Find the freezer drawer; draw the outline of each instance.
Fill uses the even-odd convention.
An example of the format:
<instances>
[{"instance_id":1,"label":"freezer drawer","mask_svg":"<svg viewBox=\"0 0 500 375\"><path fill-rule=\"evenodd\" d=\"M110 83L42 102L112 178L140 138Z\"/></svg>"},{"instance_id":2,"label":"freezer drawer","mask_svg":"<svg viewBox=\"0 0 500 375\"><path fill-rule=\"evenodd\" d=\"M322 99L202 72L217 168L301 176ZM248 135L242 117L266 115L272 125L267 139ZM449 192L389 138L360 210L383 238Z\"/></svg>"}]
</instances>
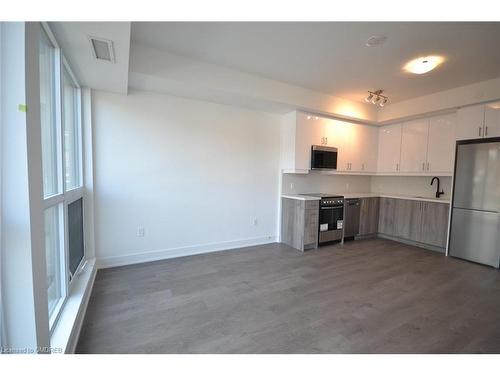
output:
<instances>
[{"instance_id":1,"label":"freezer drawer","mask_svg":"<svg viewBox=\"0 0 500 375\"><path fill-rule=\"evenodd\" d=\"M499 268L500 256L500 215L494 212L490 212L453 208L452 224L450 241L449 254L452 256Z\"/></svg>"}]
</instances>

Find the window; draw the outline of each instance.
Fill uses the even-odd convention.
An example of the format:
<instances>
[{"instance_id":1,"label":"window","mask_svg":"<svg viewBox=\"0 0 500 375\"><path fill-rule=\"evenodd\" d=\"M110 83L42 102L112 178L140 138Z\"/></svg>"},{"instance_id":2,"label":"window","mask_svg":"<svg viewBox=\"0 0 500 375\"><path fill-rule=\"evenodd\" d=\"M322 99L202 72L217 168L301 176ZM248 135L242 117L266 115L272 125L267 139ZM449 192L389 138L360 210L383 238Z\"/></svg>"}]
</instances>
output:
<instances>
[{"instance_id":1,"label":"window","mask_svg":"<svg viewBox=\"0 0 500 375\"><path fill-rule=\"evenodd\" d=\"M44 213L45 229L45 239L46 259L47 279L48 305L49 317L53 317L56 310L63 296L63 288L62 281L63 281L61 265L63 264L62 259L62 254L63 254L60 235L61 231L60 218L60 206L58 205L46 209Z\"/></svg>"},{"instance_id":2,"label":"window","mask_svg":"<svg viewBox=\"0 0 500 375\"><path fill-rule=\"evenodd\" d=\"M81 198L68 205L68 243L69 265L70 278L72 278L81 263L84 256L84 237L83 214L83 199Z\"/></svg>"},{"instance_id":3,"label":"window","mask_svg":"<svg viewBox=\"0 0 500 375\"><path fill-rule=\"evenodd\" d=\"M49 29L43 23L39 45L40 101L42 160L44 207L45 248L47 279L47 305L49 316L50 332L56 323L62 306L71 289L71 281L81 267L85 257L83 213L84 203L82 168L82 136L80 116L81 111L80 88Z\"/></svg>"},{"instance_id":4,"label":"window","mask_svg":"<svg viewBox=\"0 0 500 375\"><path fill-rule=\"evenodd\" d=\"M65 187L66 191L81 186L80 176L81 172L80 163L81 158L80 135L79 131L80 127L80 118L78 102L79 100L79 90L65 66L63 76L63 111L64 145Z\"/></svg>"},{"instance_id":5,"label":"window","mask_svg":"<svg viewBox=\"0 0 500 375\"><path fill-rule=\"evenodd\" d=\"M46 34L42 32L42 36L39 43L40 89L40 103L42 147L43 185L44 197L52 196L60 192L59 165L58 138L59 138L56 114L56 52Z\"/></svg>"}]
</instances>

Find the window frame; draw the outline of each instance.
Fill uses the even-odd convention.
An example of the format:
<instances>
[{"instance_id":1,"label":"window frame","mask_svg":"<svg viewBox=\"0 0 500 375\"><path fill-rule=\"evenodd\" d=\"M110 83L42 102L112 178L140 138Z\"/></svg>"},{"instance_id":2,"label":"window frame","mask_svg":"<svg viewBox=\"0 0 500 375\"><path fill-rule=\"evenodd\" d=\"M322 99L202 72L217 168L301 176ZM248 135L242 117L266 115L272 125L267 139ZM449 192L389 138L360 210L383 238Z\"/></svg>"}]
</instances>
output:
<instances>
[{"instance_id":1,"label":"window frame","mask_svg":"<svg viewBox=\"0 0 500 375\"><path fill-rule=\"evenodd\" d=\"M87 261L85 200L84 159L82 104L81 87L50 28L46 22L41 22L41 33L44 33L54 50L55 64L54 68L55 82L55 114L57 130L57 143L56 147L57 153L58 193L47 197L43 197L43 210L57 206L59 210L59 237L61 257L60 265L61 269L61 298L49 319L49 331L52 335L68 298L71 293L75 278L83 269ZM65 174L66 168L64 150L64 81L63 74L67 73L76 88L76 116L77 126L78 167L78 186L67 190ZM82 199L83 211L83 240L84 254L74 274L70 274L69 265L68 210L68 205L81 198Z\"/></svg>"},{"instance_id":2,"label":"window frame","mask_svg":"<svg viewBox=\"0 0 500 375\"><path fill-rule=\"evenodd\" d=\"M60 141L63 136L62 127L61 106L62 104L60 99L62 94L61 63L60 65L61 57L61 50L50 29L46 23L42 23L42 28L40 36L42 39L45 34L46 39L54 50L54 96L54 114L56 126L56 144L57 156L56 154L57 162L57 193L45 197L45 190L43 193L43 200L58 196L64 193L64 181L60 179L64 174L63 145Z\"/></svg>"},{"instance_id":3,"label":"window frame","mask_svg":"<svg viewBox=\"0 0 500 375\"><path fill-rule=\"evenodd\" d=\"M62 62L61 71L61 124L62 122L61 130L63 138L62 141L64 142L64 109L63 101L64 91L64 73L67 72L71 80L76 89L76 115L75 117L77 121L77 134L78 162L78 186L68 189L66 187L65 169L66 165L64 160L63 177L63 183L64 193L83 188L84 184L83 177L83 131L82 126L83 122L82 115L82 102L81 87L68 62L63 53L61 55ZM64 159L64 144L62 144L63 154Z\"/></svg>"}]
</instances>

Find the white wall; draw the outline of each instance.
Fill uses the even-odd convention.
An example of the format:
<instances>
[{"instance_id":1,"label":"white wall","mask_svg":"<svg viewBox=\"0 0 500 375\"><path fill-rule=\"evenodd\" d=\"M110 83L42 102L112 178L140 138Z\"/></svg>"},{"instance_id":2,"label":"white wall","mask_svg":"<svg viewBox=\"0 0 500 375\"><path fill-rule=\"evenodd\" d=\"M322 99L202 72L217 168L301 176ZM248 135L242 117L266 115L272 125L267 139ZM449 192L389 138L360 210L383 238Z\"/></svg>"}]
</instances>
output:
<instances>
[{"instance_id":1,"label":"white wall","mask_svg":"<svg viewBox=\"0 0 500 375\"><path fill-rule=\"evenodd\" d=\"M434 197L437 187L436 181L432 187L430 184L432 177L422 177L418 176L414 177L386 176L373 176L371 179L371 191L376 193L397 194L415 196ZM444 199L450 199L451 195L452 181L452 177L439 177L441 187L446 194L441 196Z\"/></svg>"},{"instance_id":2,"label":"white wall","mask_svg":"<svg viewBox=\"0 0 500 375\"><path fill-rule=\"evenodd\" d=\"M400 102L390 104L378 109L378 123L393 122L399 119L453 109L464 106L485 102L492 101L500 99L500 78L479 82L472 84L419 97Z\"/></svg>"},{"instance_id":3,"label":"white wall","mask_svg":"<svg viewBox=\"0 0 500 375\"><path fill-rule=\"evenodd\" d=\"M94 134L95 216L96 255L101 266L116 265L265 242L275 241L278 198L279 145L279 117L261 112L160 94L132 91L128 96L95 91L92 98ZM136 236L138 226L144 226L145 237Z\"/></svg>"},{"instance_id":4,"label":"white wall","mask_svg":"<svg viewBox=\"0 0 500 375\"><path fill-rule=\"evenodd\" d=\"M377 121L377 107L367 103L349 100L290 84L257 76L221 66L185 57L137 43L132 43L130 53L129 86L136 89L176 95L255 109L259 109L282 114L298 109L325 115L351 119L366 122Z\"/></svg>"},{"instance_id":5,"label":"white wall","mask_svg":"<svg viewBox=\"0 0 500 375\"><path fill-rule=\"evenodd\" d=\"M2 70L2 109L1 118L2 136L0 149L2 153L1 228L2 306L5 332L4 343L6 347L36 351L38 347L49 346L49 339L43 221L41 148L38 48L40 28L38 23L11 22L2 24L1 46ZM20 104L26 104L28 109L27 113L17 109Z\"/></svg>"},{"instance_id":6,"label":"white wall","mask_svg":"<svg viewBox=\"0 0 500 375\"><path fill-rule=\"evenodd\" d=\"M370 192L371 184L370 176L357 176L335 175L322 174L318 172L311 172L308 174L283 174L282 187L282 193L287 194L316 193L335 193L358 192Z\"/></svg>"},{"instance_id":7,"label":"white wall","mask_svg":"<svg viewBox=\"0 0 500 375\"><path fill-rule=\"evenodd\" d=\"M284 174L282 182L282 194L289 194L314 193L316 192L325 193L336 193L359 192L364 193L368 192L414 196L418 196L433 197L436 191L436 181L432 187L430 183L432 177L390 176L353 176L320 174L316 172L312 172L308 174ZM452 177L440 177L441 188L445 191L443 198L450 198L452 183Z\"/></svg>"}]
</instances>

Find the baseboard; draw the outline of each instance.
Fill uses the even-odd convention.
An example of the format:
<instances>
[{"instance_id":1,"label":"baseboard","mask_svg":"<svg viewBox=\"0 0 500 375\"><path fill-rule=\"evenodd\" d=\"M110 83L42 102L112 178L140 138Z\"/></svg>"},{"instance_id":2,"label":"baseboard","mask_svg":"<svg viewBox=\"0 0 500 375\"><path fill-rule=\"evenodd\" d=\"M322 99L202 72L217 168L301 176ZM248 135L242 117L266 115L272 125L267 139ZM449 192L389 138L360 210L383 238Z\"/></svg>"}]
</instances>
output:
<instances>
[{"instance_id":1,"label":"baseboard","mask_svg":"<svg viewBox=\"0 0 500 375\"><path fill-rule=\"evenodd\" d=\"M100 269L135 264L167 259L219 251L236 249L244 247L260 245L271 243L275 243L277 240L276 236L264 236L266 237L261 237L239 240L228 241L191 246L166 249L131 254L127 255L98 258L97 266Z\"/></svg>"},{"instance_id":2,"label":"baseboard","mask_svg":"<svg viewBox=\"0 0 500 375\"><path fill-rule=\"evenodd\" d=\"M410 245L437 252L442 254L445 255L446 251L446 249L432 245L422 243L397 237L395 237L379 233L378 232L377 237L395 241Z\"/></svg>"}]
</instances>

